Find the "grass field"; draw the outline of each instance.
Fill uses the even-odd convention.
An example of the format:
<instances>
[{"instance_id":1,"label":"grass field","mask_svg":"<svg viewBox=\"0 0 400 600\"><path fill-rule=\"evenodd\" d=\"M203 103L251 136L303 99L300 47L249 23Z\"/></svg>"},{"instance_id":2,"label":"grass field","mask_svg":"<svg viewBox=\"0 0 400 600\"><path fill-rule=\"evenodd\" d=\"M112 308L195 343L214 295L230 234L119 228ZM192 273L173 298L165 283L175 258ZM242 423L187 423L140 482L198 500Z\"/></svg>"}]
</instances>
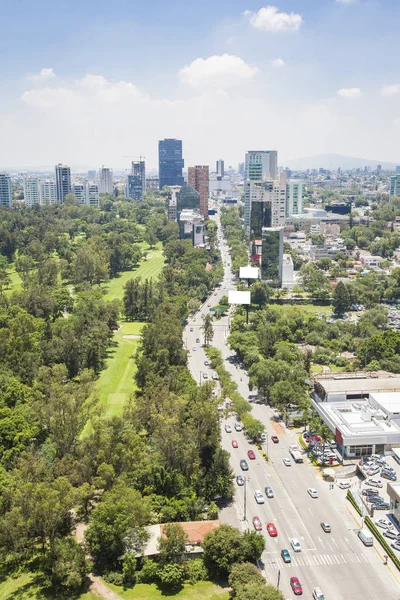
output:
<instances>
[{"instance_id":1,"label":"grass field","mask_svg":"<svg viewBox=\"0 0 400 600\"><path fill-rule=\"evenodd\" d=\"M25 573L15 578L9 578L2 582L0 582L0 600L61 600L61 598L65 598L65 596L61 597L53 590L44 588L34 574L30 573ZM74 600L99 600L99 596L89 592L77 596L73 596Z\"/></svg>"},{"instance_id":2,"label":"grass field","mask_svg":"<svg viewBox=\"0 0 400 600\"><path fill-rule=\"evenodd\" d=\"M151 278L156 279L161 272L164 264L164 257L162 253L161 245L159 244L157 248L152 250L147 250L147 260L142 259L138 268L137 268L132 271L123 272L117 277L112 279L104 286L107 291L105 295L106 300L122 299L123 293L123 287L128 280L133 277L141 277L142 279ZM143 250L148 248L147 244L143 243Z\"/></svg>"},{"instance_id":3,"label":"grass field","mask_svg":"<svg viewBox=\"0 0 400 600\"><path fill-rule=\"evenodd\" d=\"M108 587L125 600L162 600L166 595L181 600L228 600L230 594L219 586L209 582L200 582L194 585L185 584L181 591L175 594L166 593L161 590L154 584L139 584L130 589L126 589L116 586L108 584Z\"/></svg>"},{"instance_id":4,"label":"grass field","mask_svg":"<svg viewBox=\"0 0 400 600\"><path fill-rule=\"evenodd\" d=\"M303 304L300 304L296 305L292 305L292 306L311 313L318 314L316 313L328 314L332 313L333 309L331 305L319 305L309 304L301 305Z\"/></svg>"},{"instance_id":5,"label":"grass field","mask_svg":"<svg viewBox=\"0 0 400 600\"><path fill-rule=\"evenodd\" d=\"M130 339L123 336L130 335L139 335L144 324L139 322L130 323L124 322L115 334L115 339L119 345L110 349L106 367L102 372L96 384L96 388L99 395L101 404L106 407L105 416L109 417L122 415L123 407L130 394L134 391L135 387L133 379L136 367L135 362L132 356L135 352L140 339Z\"/></svg>"},{"instance_id":6,"label":"grass field","mask_svg":"<svg viewBox=\"0 0 400 600\"><path fill-rule=\"evenodd\" d=\"M10 276L10 284L8 288L5 292L8 296L9 295L13 292L21 290L22 286L22 282L20 277L18 273L16 272L13 263L8 271L8 272Z\"/></svg>"}]
</instances>

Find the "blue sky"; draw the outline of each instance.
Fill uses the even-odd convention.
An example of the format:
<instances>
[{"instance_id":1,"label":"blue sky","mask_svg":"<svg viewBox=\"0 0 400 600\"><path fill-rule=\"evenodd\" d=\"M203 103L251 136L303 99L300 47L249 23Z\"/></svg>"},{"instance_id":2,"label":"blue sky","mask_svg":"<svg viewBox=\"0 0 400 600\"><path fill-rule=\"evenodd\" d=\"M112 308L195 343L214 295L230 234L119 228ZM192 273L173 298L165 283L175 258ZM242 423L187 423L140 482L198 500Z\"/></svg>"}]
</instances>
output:
<instances>
[{"instance_id":1,"label":"blue sky","mask_svg":"<svg viewBox=\"0 0 400 600\"><path fill-rule=\"evenodd\" d=\"M400 162L398 139L400 131L400 84L399 59L400 3L394 0L282 0L269 2L205 0L201 2L163 1L142 2L123 0L56 0L0 0L0 58L2 66L0 93L0 167L50 165L60 161L76 165L124 167L127 155L145 155L149 168L157 165L157 139L164 137L182 137L186 164L212 163L220 156L235 167L249 147L279 149L281 165L287 159L321 153L337 153Z\"/></svg>"}]
</instances>

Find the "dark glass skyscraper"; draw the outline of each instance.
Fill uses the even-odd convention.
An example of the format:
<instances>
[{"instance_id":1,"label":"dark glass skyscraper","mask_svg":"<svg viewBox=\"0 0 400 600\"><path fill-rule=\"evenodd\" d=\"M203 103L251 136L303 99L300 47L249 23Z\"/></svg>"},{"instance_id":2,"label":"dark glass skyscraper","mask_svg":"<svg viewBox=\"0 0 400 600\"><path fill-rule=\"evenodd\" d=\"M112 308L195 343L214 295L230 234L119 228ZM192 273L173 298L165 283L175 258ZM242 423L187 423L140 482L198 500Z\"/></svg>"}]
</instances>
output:
<instances>
[{"instance_id":1,"label":"dark glass skyscraper","mask_svg":"<svg viewBox=\"0 0 400 600\"><path fill-rule=\"evenodd\" d=\"M183 185L184 181L182 174L182 170L184 166L184 161L182 157L182 140L172 139L159 140L159 183L160 191L164 186Z\"/></svg>"}]
</instances>

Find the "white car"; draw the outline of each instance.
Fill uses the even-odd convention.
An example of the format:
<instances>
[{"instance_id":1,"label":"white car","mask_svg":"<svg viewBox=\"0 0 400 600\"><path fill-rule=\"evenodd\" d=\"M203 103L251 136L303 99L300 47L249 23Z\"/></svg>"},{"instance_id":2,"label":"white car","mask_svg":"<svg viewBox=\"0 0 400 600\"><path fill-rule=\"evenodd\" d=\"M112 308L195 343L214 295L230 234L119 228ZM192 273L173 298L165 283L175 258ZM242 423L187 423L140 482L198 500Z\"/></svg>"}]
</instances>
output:
<instances>
[{"instance_id":1,"label":"white car","mask_svg":"<svg viewBox=\"0 0 400 600\"><path fill-rule=\"evenodd\" d=\"M192 349L192 351L196 351L197 350L196 346L193 346Z\"/></svg>"},{"instance_id":2,"label":"white car","mask_svg":"<svg viewBox=\"0 0 400 600\"><path fill-rule=\"evenodd\" d=\"M368 469L367 473L369 476L374 475L375 475L380 472L380 467L378 466L374 466Z\"/></svg>"},{"instance_id":3,"label":"white car","mask_svg":"<svg viewBox=\"0 0 400 600\"><path fill-rule=\"evenodd\" d=\"M260 490L256 490L254 493L255 501L256 499L257 504L264 504L265 502L264 496Z\"/></svg>"},{"instance_id":4,"label":"white car","mask_svg":"<svg viewBox=\"0 0 400 600\"><path fill-rule=\"evenodd\" d=\"M375 524L379 527L384 528L382 529L387 529L393 525L388 519L382 519L384 518L375 520Z\"/></svg>"},{"instance_id":5,"label":"white car","mask_svg":"<svg viewBox=\"0 0 400 600\"><path fill-rule=\"evenodd\" d=\"M212 375L212 379L214 380L218 380L219 378L217 373L215 371Z\"/></svg>"},{"instance_id":6,"label":"white car","mask_svg":"<svg viewBox=\"0 0 400 600\"><path fill-rule=\"evenodd\" d=\"M231 428L230 424L226 423L228 424L225 424L225 429L226 433L230 433L232 432L232 428Z\"/></svg>"},{"instance_id":7,"label":"white car","mask_svg":"<svg viewBox=\"0 0 400 600\"><path fill-rule=\"evenodd\" d=\"M318 498L318 493L316 489L312 488L308 488L307 491L309 495L313 498Z\"/></svg>"},{"instance_id":8,"label":"white car","mask_svg":"<svg viewBox=\"0 0 400 600\"><path fill-rule=\"evenodd\" d=\"M378 479L371 479L367 481L366 484L367 485L375 487L382 488L383 487L383 483L382 480Z\"/></svg>"},{"instance_id":9,"label":"white car","mask_svg":"<svg viewBox=\"0 0 400 600\"><path fill-rule=\"evenodd\" d=\"M283 457L283 462L285 465L286 466L290 467L292 464L291 459L285 457L284 459Z\"/></svg>"},{"instance_id":10,"label":"white car","mask_svg":"<svg viewBox=\"0 0 400 600\"><path fill-rule=\"evenodd\" d=\"M313 600L325 600L325 597L321 589L322 588L317 587L313 589Z\"/></svg>"},{"instance_id":11,"label":"white car","mask_svg":"<svg viewBox=\"0 0 400 600\"><path fill-rule=\"evenodd\" d=\"M350 482L341 481L339 484L339 488L342 489L349 489L351 486Z\"/></svg>"},{"instance_id":12,"label":"white car","mask_svg":"<svg viewBox=\"0 0 400 600\"><path fill-rule=\"evenodd\" d=\"M242 431L242 427L240 423L236 422L234 426L236 431L239 432L241 432Z\"/></svg>"},{"instance_id":13,"label":"white car","mask_svg":"<svg viewBox=\"0 0 400 600\"><path fill-rule=\"evenodd\" d=\"M291 545L294 551L296 552L300 552L301 550L301 545L298 539L296 538L292 538L291 541Z\"/></svg>"},{"instance_id":14,"label":"white car","mask_svg":"<svg viewBox=\"0 0 400 600\"><path fill-rule=\"evenodd\" d=\"M208 379L208 374L207 373L203 373L203 379Z\"/></svg>"}]
</instances>

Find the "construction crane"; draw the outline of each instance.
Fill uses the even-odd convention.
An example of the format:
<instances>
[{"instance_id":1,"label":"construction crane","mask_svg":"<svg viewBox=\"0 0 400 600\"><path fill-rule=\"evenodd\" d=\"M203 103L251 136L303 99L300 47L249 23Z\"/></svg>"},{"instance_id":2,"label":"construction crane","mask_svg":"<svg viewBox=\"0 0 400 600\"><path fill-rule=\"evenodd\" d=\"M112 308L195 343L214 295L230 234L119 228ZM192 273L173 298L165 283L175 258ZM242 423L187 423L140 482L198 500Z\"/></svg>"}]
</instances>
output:
<instances>
[{"instance_id":1,"label":"construction crane","mask_svg":"<svg viewBox=\"0 0 400 600\"><path fill-rule=\"evenodd\" d=\"M139 158L139 159L141 162L143 158L144 159L147 157L140 155L141 156L129 155L124 155L126 156L122 156L122 158Z\"/></svg>"}]
</instances>

